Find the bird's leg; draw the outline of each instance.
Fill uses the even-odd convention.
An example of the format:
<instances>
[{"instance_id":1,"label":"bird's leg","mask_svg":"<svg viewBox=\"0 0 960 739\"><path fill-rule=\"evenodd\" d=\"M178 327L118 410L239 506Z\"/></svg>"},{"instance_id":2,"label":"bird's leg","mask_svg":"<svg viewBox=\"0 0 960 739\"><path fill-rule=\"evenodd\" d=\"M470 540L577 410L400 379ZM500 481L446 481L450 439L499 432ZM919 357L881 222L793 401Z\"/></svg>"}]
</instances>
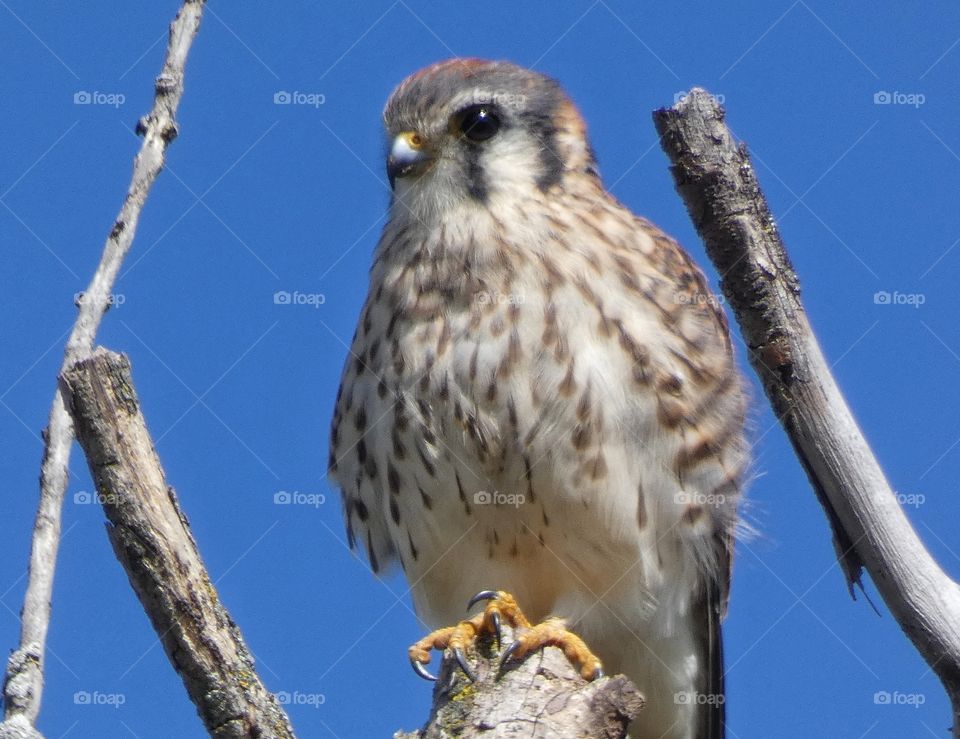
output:
<instances>
[{"instance_id":1,"label":"bird's leg","mask_svg":"<svg viewBox=\"0 0 960 739\"><path fill-rule=\"evenodd\" d=\"M410 647L409 656L414 669L421 677L432 680L437 679L427 671L424 665L430 662L432 649L450 649L466 675L472 680L476 679L475 673L467 661L465 649L474 644L479 636L489 634L496 635L498 648L501 644L501 623L506 622L513 628L516 638L502 653L500 663L501 667L511 660L518 660L530 653L551 645L560 648L585 679L592 680L603 676L601 663L581 638L567 629L564 621L559 618L551 618L533 626L523 613L512 595L502 591L483 591L470 600L468 609L481 601L487 601L483 612L461 622L455 626L442 628L431 633Z\"/></svg>"},{"instance_id":2,"label":"bird's leg","mask_svg":"<svg viewBox=\"0 0 960 739\"><path fill-rule=\"evenodd\" d=\"M455 626L438 629L432 632L411 646L408 651L411 664L418 675L428 680L438 679L428 671L425 666L431 659L431 653L433 649L442 650L450 648L461 667L470 679L474 680L476 676L466 659L464 649L466 645L475 641L482 625L483 613L470 619L462 621Z\"/></svg>"},{"instance_id":3,"label":"bird's leg","mask_svg":"<svg viewBox=\"0 0 960 739\"><path fill-rule=\"evenodd\" d=\"M555 646L561 649L571 664L578 668L581 675L585 680L596 680L604 675L601 662L580 637L567 629L566 623L560 618L548 618L542 622L518 633L516 640L509 645L501 655L501 666L512 660L518 660L532 652L538 651L547 646Z\"/></svg>"}]
</instances>

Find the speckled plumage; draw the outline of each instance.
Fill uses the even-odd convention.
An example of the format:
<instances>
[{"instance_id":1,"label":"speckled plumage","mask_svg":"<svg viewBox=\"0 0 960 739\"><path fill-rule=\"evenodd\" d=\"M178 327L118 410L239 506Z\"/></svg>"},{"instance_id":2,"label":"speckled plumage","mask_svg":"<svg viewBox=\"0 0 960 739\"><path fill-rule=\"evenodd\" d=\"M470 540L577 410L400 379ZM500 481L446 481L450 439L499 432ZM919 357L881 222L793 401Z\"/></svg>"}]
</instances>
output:
<instances>
[{"instance_id":1,"label":"speckled plumage","mask_svg":"<svg viewBox=\"0 0 960 739\"><path fill-rule=\"evenodd\" d=\"M712 710L722 690L719 619L725 606L732 535L745 462L743 385L733 360L727 324L700 272L675 242L607 194L597 173L581 117L554 81L511 64L452 59L405 79L388 101L384 120L389 138L415 131L425 159L416 172L396 178L389 219L375 255L368 294L345 368L332 429L330 475L343 492L348 536L379 572L396 560L404 567L419 614L434 627L458 621L471 595L487 587L512 592L530 617L563 616L604 661L608 673L624 671L649 699L635 730L640 737L722 737L722 710ZM501 126L489 140L472 142L459 127L464 108L492 110Z\"/></svg>"}]
</instances>

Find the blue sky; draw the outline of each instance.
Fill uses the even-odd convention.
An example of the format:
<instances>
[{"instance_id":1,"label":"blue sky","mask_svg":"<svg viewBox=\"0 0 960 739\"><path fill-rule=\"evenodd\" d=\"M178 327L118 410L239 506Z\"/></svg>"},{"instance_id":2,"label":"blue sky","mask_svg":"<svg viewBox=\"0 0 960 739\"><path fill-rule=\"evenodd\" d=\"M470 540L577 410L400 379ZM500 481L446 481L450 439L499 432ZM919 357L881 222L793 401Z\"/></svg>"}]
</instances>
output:
<instances>
[{"instance_id":1,"label":"blue sky","mask_svg":"<svg viewBox=\"0 0 960 739\"><path fill-rule=\"evenodd\" d=\"M618 198L680 239L703 265L707 260L672 184L649 114L696 83L723 97L733 131L746 142L803 284L806 306L841 386L921 536L949 573L960 572L958 484L960 477L960 297L955 287L960 265L960 8L951 3L737 2L714 6L610 0L441 7L412 0L361 3L210 4L189 61L178 139L149 201L99 342L127 354L157 447L225 604L242 628L268 687L291 696L290 717L303 737L385 736L423 722L431 688L411 673L404 650L422 632L400 577L379 581L346 548L338 498L324 478L329 420L343 360L365 292L368 266L387 205L379 111L395 83L425 64L454 55L509 59L554 75L566 86L588 122L606 181ZM176 2L55 4L0 0L0 42L8 60L0 74L0 264L6 276L0 338L6 348L0 368L0 479L4 480L0 572L0 645L16 645L44 426L76 294L89 279L129 181L136 119L148 110ZM751 372L756 473L746 513L757 534L739 545L726 636L730 737L945 737L950 709L941 688L867 582L880 613L849 597L834 558L825 519ZM75 448L55 591L41 729L50 737L203 737L201 725L109 547L82 454ZM309 304L276 304L277 290L316 296ZM275 503L283 490L302 503ZM291 93L290 105L273 102L279 92Z\"/></svg>"}]
</instances>

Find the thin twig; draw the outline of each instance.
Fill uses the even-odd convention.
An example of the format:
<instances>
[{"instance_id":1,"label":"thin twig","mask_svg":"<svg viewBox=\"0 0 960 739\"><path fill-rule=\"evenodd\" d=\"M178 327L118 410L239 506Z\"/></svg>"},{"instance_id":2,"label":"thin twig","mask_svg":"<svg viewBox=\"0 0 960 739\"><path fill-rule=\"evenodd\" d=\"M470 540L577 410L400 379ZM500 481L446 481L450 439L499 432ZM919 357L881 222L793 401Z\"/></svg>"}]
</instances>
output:
<instances>
[{"instance_id":1,"label":"thin twig","mask_svg":"<svg viewBox=\"0 0 960 739\"><path fill-rule=\"evenodd\" d=\"M35 728L43 691L45 650L56 561L60 538L62 507L69 476L68 467L74 432L59 386L54 396L44 437L45 447L40 476L40 496L32 540L28 582L21 617L20 643L10 656L4 681L5 719L0 725L0 737L37 735ZM156 81L156 95L152 111L138 122L137 130L144 140L134 162L133 173L127 195L106 241L100 263L78 306L78 316L67 344L61 372L91 352L98 327L111 302L111 294L121 265L132 244L140 215L151 187L163 167L166 148L177 135L175 116L183 92L184 70L190 46L198 30L205 0L186 0L171 25L166 56L161 73Z\"/></svg>"},{"instance_id":2,"label":"thin twig","mask_svg":"<svg viewBox=\"0 0 960 739\"><path fill-rule=\"evenodd\" d=\"M851 586L863 565L895 618L946 688L952 702L954 736L960 738L960 587L940 568L913 529L838 388L812 330L800 298L799 283L760 188L745 147L737 145L724 123L724 112L707 91L694 89L680 104L653 113L663 148L671 161L676 186L722 280L720 285L738 320L755 371L831 521L841 562Z\"/></svg>"}]
</instances>

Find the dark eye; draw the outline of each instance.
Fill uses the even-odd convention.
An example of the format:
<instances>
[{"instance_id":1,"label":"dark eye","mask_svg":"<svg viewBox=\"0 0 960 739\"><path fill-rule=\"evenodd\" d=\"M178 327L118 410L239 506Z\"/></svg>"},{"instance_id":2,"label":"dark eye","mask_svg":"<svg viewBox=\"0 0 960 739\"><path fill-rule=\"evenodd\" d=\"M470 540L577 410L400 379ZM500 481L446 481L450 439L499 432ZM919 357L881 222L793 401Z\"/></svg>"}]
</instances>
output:
<instances>
[{"instance_id":1,"label":"dark eye","mask_svg":"<svg viewBox=\"0 0 960 739\"><path fill-rule=\"evenodd\" d=\"M481 142L489 139L497 133L501 125L500 117L489 106L478 105L466 109L461 115L460 130L465 137L474 142Z\"/></svg>"}]
</instances>

